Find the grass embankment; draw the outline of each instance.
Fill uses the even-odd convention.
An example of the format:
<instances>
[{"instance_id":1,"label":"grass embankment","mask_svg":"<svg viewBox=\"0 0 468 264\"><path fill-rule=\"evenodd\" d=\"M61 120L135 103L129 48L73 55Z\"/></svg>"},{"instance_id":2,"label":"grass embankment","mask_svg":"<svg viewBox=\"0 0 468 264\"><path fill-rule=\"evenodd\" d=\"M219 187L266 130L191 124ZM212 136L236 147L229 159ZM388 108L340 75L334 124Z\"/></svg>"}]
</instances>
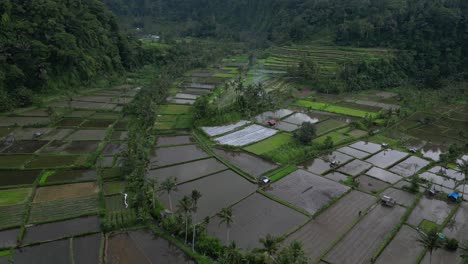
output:
<instances>
[{"instance_id":1,"label":"grass embankment","mask_svg":"<svg viewBox=\"0 0 468 264\"><path fill-rule=\"evenodd\" d=\"M367 116L376 116L378 113L360 110L347 107L319 102L313 102L305 100L298 100L292 104L295 106L298 106L305 107L310 109L328 112L339 114L347 115L350 116L363 118Z\"/></svg>"}]
</instances>

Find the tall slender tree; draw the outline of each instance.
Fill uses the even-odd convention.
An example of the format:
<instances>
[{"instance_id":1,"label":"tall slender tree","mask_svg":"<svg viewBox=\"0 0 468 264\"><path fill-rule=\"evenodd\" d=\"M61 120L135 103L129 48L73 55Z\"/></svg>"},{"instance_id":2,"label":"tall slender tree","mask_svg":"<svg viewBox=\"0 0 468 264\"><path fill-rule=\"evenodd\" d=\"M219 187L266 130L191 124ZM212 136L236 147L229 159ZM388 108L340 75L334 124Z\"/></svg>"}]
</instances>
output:
<instances>
[{"instance_id":1,"label":"tall slender tree","mask_svg":"<svg viewBox=\"0 0 468 264\"><path fill-rule=\"evenodd\" d=\"M192 219L193 230L192 243L192 250L195 251L195 247L196 229L196 225L197 225L196 221L196 217L198 202L202 195L201 194L198 190L194 189L191 194L192 203L192 207L191 210L193 214Z\"/></svg>"},{"instance_id":2,"label":"tall slender tree","mask_svg":"<svg viewBox=\"0 0 468 264\"><path fill-rule=\"evenodd\" d=\"M232 208L230 207L226 207L228 208L222 208L222 209L217 215L220 219L220 225L224 223L225 225L226 223L227 230L226 235L227 239L226 240L226 244L229 244L230 242L229 238L231 225L232 224L234 219L233 218Z\"/></svg>"},{"instance_id":3,"label":"tall slender tree","mask_svg":"<svg viewBox=\"0 0 468 264\"><path fill-rule=\"evenodd\" d=\"M417 243L418 242L428 250L430 255L430 263L432 263L432 255L434 251L442 247L442 244L440 239L439 238L438 232L436 228L434 228L427 232L427 233L423 231L420 232L420 236L421 237L417 238Z\"/></svg>"},{"instance_id":4,"label":"tall slender tree","mask_svg":"<svg viewBox=\"0 0 468 264\"><path fill-rule=\"evenodd\" d=\"M266 254L267 258L271 262L275 262L275 258L274 256L278 250L279 248L279 242L278 238L275 237L270 234L266 234L268 235L264 238L262 238L259 240L263 247L263 248L259 250L265 254Z\"/></svg>"},{"instance_id":5,"label":"tall slender tree","mask_svg":"<svg viewBox=\"0 0 468 264\"><path fill-rule=\"evenodd\" d=\"M468 161L466 160L462 160L457 164L458 170L459 168L459 173L464 176L462 183L463 183L462 192L462 197L464 197L465 190L466 184L467 186L468 172Z\"/></svg>"},{"instance_id":6,"label":"tall slender tree","mask_svg":"<svg viewBox=\"0 0 468 264\"><path fill-rule=\"evenodd\" d=\"M187 244L188 236L188 216L192 206L192 201L190 197L186 195L179 201L178 208L184 213L185 221L185 244Z\"/></svg>"},{"instance_id":7,"label":"tall slender tree","mask_svg":"<svg viewBox=\"0 0 468 264\"><path fill-rule=\"evenodd\" d=\"M177 191L177 185L178 181L176 177L169 177L161 183L161 186L163 190L167 192L169 201L170 209L172 212L173 210L172 199L171 194L173 191Z\"/></svg>"}]
</instances>

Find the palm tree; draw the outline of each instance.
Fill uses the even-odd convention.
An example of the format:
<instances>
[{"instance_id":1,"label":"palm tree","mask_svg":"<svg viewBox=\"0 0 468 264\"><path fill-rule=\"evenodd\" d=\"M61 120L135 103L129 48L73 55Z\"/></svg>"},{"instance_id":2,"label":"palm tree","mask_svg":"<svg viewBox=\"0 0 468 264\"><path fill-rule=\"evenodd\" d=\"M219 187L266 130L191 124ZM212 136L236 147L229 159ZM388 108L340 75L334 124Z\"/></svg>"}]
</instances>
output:
<instances>
[{"instance_id":1,"label":"palm tree","mask_svg":"<svg viewBox=\"0 0 468 264\"><path fill-rule=\"evenodd\" d=\"M161 183L161 185L162 189L166 191L168 195L169 200L170 210L173 211L172 200L171 196L171 192L176 191L177 191L177 183L178 181L176 177L169 177Z\"/></svg>"},{"instance_id":2,"label":"palm tree","mask_svg":"<svg viewBox=\"0 0 468 264\"><path fill-rule=\"evenodd\" d=\"M191 209L192 203L192 201L190 197L186 195L179 201L178 207L179 209L180 210L184 212L185 222L185 244L187 244L188 236L188 215Z\"/></svg>"},{"instance_id":3,"label":"palm tree","mask_svg":"<svg viewBox=\"0 0 468 264\"><path fill-rule=\"evenodd\" d=\"M192 246L192 250L195 251L195 246L196 228L196 216L198 200L200 199L202 195L201 194L198 190L194 189L191 194L192 203L192 207L191 209L193 213L192 219L193 225L193 229Z\"/></svg>"},{"instance_id":4,"label":"palm tree","mask_svg":"<svg viewBox=\"0 0 468 264\"><path fill-rule=\"evenodd\" d=\"M220 224L225 223L227 228L227 238L226 243L227 245L230 241L229 238L231 223L233 223L233 217L232 208L230 207L226 208L222 208L222 210L216 215L220 218L220 222L219 225L222 225Z\"/></svg>"},{"instance_id":5,"label":"palm tree","mask_svg":"<svg viewBox=\"0 0 468 264\"><path fill-rule=\"evenodd\" d=\"M439 238L438 232L436 228L432 228L429 232L420 231L420 237L417 239L417 243L418 242L428 250L430 254L430 263L432 263L432 252L442 247L442 244L440 239Z\"/></svg>"},{"instance_id":6,"label":"palm tree","mask_svg":"<svg viewBox=\"0 0 468 264\"><path fill-rule=\"evenodd\" d=\"M157 186L157 182L155 178L151 178L149 181L149 186L151 187L149 191L151 191L152 195L151 197L152 201L151 200L153 209L156 207L156 200L155 195Z\"/></svg>"},{"instance_id":7,"label":"palm tree","mask_svg":"<svg viewBox=\"0 0 468 264\"><path fill-rule=\"evenodd\" d=\"M458 170L459 168L459 173L463 175L464 176L463 183L462 197L464 197L466 183L468 178L468 161L466 160L462 160L457 164Z\"/></svg>"},{"instance_id":8,"label":"palm tree","mask_svg":"<svg viewBox=\"0 0 468 264\"><path fill-rule=\"evenodd\" d=\"M244 261L243 254L242 254L237 246L233 240L229 245L225 248L224 253L219 262L220 263L240 264L245 262Z\"/></svg>"},{"instance_id":9,"label":"palm tree","mask_svg":"<svg viewBox=\"0 0 468 264\"><path fill-rule=\"evenodd\" d=\"M461 262L464 263L468 263L468 241L467 239L464 243L463 249L462 247L461 249L461 253L460 257L466 262Z\"/></svg>"},{"instance_id":10,"label":"palm tree","mask_svg":"<svg viewBox=\"0 0 468 264\"><path fill-rule=\"evenodd\" d=\"M263 247L264 248L259 251L266 253L267 257L272 260L274 261L275 260L273 256L275 255L279 248L279 242L278 238L276 238L269 234L266 234L268 235L264 238L262 238L259 240Z\"/></svg>"}]
</instances>

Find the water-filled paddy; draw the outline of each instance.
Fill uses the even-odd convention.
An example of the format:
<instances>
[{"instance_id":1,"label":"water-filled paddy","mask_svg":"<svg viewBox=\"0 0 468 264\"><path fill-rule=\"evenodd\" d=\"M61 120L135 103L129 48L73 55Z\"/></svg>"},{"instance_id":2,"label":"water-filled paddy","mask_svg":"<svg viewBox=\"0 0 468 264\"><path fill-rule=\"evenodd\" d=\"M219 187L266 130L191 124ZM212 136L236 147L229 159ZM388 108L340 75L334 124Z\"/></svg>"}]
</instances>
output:
<instances>
[{"instance_id":1,"label":"water-filled paddy","mask_svg":"<svg viewBox=\"0 0 468 264\"><path fill-rule=\"evenodd\" d=\"M29 264L33 259L35 264L67 263L69 263L71 258L69 250L69 240L60 240L41 244L29 247L25 247L21 248L15 250L13 255L14 263L23 264Z\"/></svg>"},{"instance_id":2,"label":"water-filled paddy","mask_svg":"<svg viewBox=\"0 0 468 264\"><path fill-rule=\"evenodd\" d=\"M382 264L405 263L413 263L417 261L418 255L422 252L424 248L421 244L416 241L419 239L420 235L417 230L413 228L406 225L403 225L396 235L392 240L387 246L377 260L376 263Z\"/></svg>"},{"instance_id":3,"label":"water-filled paddy","mask_svg":"<svg viewBox=\"0 0 468 264\"><path fill-rule=\"evenodd\" d=\"M356 158L361 159L366 157L370 155L369 153L362 151L346 146L345 147L339 148L338 151L339 151L346 154Z\"/></svg>"},{"instance_id":4,"label":"water-filled paddy","mask_svg":"<svg viewBox=\"0 0 468 264\"><path fill-rule=\"evenodd\" d=\"M35 242L46 241L52 240L79 234L99 232L100 228L100 222L99 217L95 216L88 217L84 217L68 220L57 222L50 223L31 226L26 228L25 234L23 240L23 244L27 244Z\"/></svg>"},{"instance_id":5,"label":"water-filled paddy","mask_svg":"<svg viewBox=\"0 0 468 264\"><path fill-rule=\"evenodd\" d=\"M93 152L96 151L100 143L100 141L72 141L64 147L63 152L67 154L88 154Z\"/></svg>"},{"instance_id":6,"label":"water-filled paddy","mask_svg":"<svg viewBox=\"0 0 468 264\"><path fill-rule=\"evenodd\" d=\"M394 164L408 155L407 153L391 149L386 149L374 155L367 159L365 160L368 162L378 167L385 168L386 168Z\"/></svg>"},{"instance_id":7,"label":"water-filled paddy","mask_svg":"<svg viewBox=\"0 0 468 264\"><path fill-rule=\"evenodd\" d=\"M324 173L327 171L332 169L330 162L325 161L322 159L317 158L313 160L308 162L303 165L305 170L306 170L319 175Z\"/></svg>"},{"instance_id":8,"label":"water-filled paddy","mask_svg":"<svg viewBox=\"0 0 468 264\"><path fill-rule=\"evenodd\" d=\"M374 193L378 192L390 186L389 184L374 178L370 177L366 175L361 175L356 178L356 182L359 184L359 188L366 191Z\"/></svg>"},{"instance_id":9,"label":"water-filled paddy","mask_svg":"<svg viewBox=\"0 0 468 264\"><path fill-rule=\"evenodd\" d=\"M150 161L152 168L190 161L204 158L208 157L208 154L202 150L199 146L195 145L186 145L182 146L177 146L171 147L157 148L153 154Z\"/></svg>"},{"instance_id":10,"label":"water-filled paddy","mask_svg":"<svg viewBox=\"0 0 468 264\"><path fill-rule=\"evenodd\" d=\"M402 177L398 175L383 169L377 167L373 167L365 173L367 174L367 175L389 183L393 184L402 179Z\"/></svg>"},{"instance_id":11,"label":"water-filled paddy","mask_svg":"<svg viewBox=\"0 0 468 264\"><path fill-rule=\"evenodd\" d=\"M95 264L100 263L100 251L102 236L101 234L95 234L91 235L73 238L72 245L74 264Z\"/></svg>"},{"instance_id":12,"label":"water-filled paddy","mask_svg":"<svg viewBox=\"0 0 468 264\"><path fill-rule=\"evenodd\" d=\"M223 208L229 206L251 194L257 189L257 186L251 183L239 175L233 172L228 170L184 184L178 185L178 191L171 194L173 206L185 195L189 196L194 189L198 190L202 195L202 196L198 202L197 222L201 221L207 216L213 216ZM170 207L168 196L162 189L158 194L163 204L168 208Z\"/></svg>"},{"instance_id":13,"label":"water-filled paddy","mask_svg":"<svg viewBox=\"0 0 468 264\"><path fill-rule=\"evenodd\" d=\"M162 146L173 145L177 145L188 144L193 143L193 139L189 136L187 135L184 135L180 136L164 136L158 137L157 141L157 145L158 147Z\"/></svg>"},{"instance_id":14,"label":"water-filled paddy","mask_svg":"<svg viewBox=\"0 0 468 264\"><path fill-rule=\"evenodd\" d=\"M156 236L148 230L138 230L119 234L116 234L109 237L106 255L106 263L128 263L155 264L159 263L190 264L194 262L187 258L182 251L165 240Z\"/></svg>"},{"instance_id":15,"label":"water-filled paddy","mask_svg":"<svg viewBox=\"0 0 468 264\"><path fill-rule=\"evenodd\" d=\"M259 239L264 237L268 234L277 237L291 231L296 227L305 222L308 218L304 215L292 209L274 201L258 193L255 193L233 207L234 222L231 226L230 235L230 239L236 242L237 246L243 249L249 249L256 248L261 246ZM214 235L220 239L226 246L226 226L220 223L217 217L210 221L207 229L209 233Z\"/></svg>"},{"instance_id":16,"label":"water-filled paddy","mask_svg":"<svg viewBox=\"0 0 468 264\"><path fill-rule=\"evenodd\" d=\"M248 124L250 123L250 121L242 120L233 124L221 126L209 127L202 127L202 129L207 135L211 136L215 136L227 133L228 132L230 132L238 128Z\"/></svg>"},{"instance_id":17,"label":"water-filled paddy","mask_svg":"<svg viewBox=\"0 0 468 264\"><path fill-rule=\"evenodd\" d=\"M56 126L63 128L73 128L78 127L83 123L84 119L78 118L65 118L56 123Z\"/></svg>"},{"instance_id":18,"label":"water-filled paddy","mask_svg":"<svg viewBox=\"0 0 468 264\"><path fill-rule=\"evenodd\" d=\"M348 146L365 152L367 152L373 154L381 150L382 149L381 145L370 142L368 142L360 141L350 145Z\"/></svg>"},{"instance_id":19,"label":"water-filled paddy","mask_svg":"<svg viewBox=\"0 0 468 264\"><path fill-rule=\"evenodd\" d=\"M303 209L312 215L324 205L330 201L334 197L339 195L347 191L349 187L303 170L298 170L265 188L265 190L269 193L293 205Z\"/></svg>"},{"instance_id":20,"label":"water-filled paddy","mask_svg":"<svg viewBox=\"0 0 468 264\"><path fill-rule=\"evenodd\" d=\"M302 123L307 122L314 124L318 122L319 120L320 119L310 117L306 114L302 113L296 113L284 119L283 121L294 124L298 125L302 125Z\"/></svg>"},{"instance_id":21,"label":"water-filled paddy","mask_svg":"<svg viewBox=\"0 0 468 264\"><path fill-rule=\"evenodd\" d=\"M121 143L114 142L110 143L107 143L102 152L103 155L113 155L120 154L126 151L127 149L127 143Z\"/></svg>"},{"instance_id":22,"label":"water-filled paddy","mask_svg":"<svg viewBox=\"0 0 468 264\"><path fill-rule=\"evenodd\" d=\"M19 228L15 229L11 229L5 230L0 231L0 248L9 248L15 246L17 241L17 237L19 232Z\"/></svg>"},{"instance_id":23,"label":"water-filled paddy","mask_svg":"<svg viewBox=\"0 0 468 264\"><path fill-rule=\"evenodd\" d=\"M18 117L6 117L0 118L0 127L5 127L18 125L19 126L43 125L48 125L46 124L50 123L50 119L47 117L20 117L16 116Z\"/></svg>"},{"instance_id":24,"label":"water-filled paddy","mask_svg":"<svg viewBox=\"0 0 468 264\"><path fill-rule=\"evenodd\" d=\"M422 168L428 165L429 163L430 162L415 156L412 156L394 166L389 170L393 172L394 172L404 177L407 177L413 175Z\"/></svg>"},{"instance_id":25,"label":"water-filled paddy","mask_svg":"<svg viewBox=\"0 0 468 264\"><path fill-rule=\"evenodd\" d=\"M116 121L114 120L96 119L92 119L94 120L88 120L84 122L81 126L83 128L106 128L113 124Z\"/></svg>"},{"instance_id":26,"label":"water-filled paddy","mask_svg":"<svg viewBox=\"0 0 468 264\"><path fill-rule=\"evenodd\" d=\"M172 177L176 177L179 183L182 183L188 181L207 175L227 169L227 167L220 162L213 158L210 158L182 164L149 171L147 177L156 179L160 182L162 182L168 178Z\"/></svg>"},{"instance_id":27,"label":"water-filled paddy","mask_svg":"<svg viewBox=\"0 0 468 264\"><path fill-rule=\"evenodd\" d=\"M410 206L413 202L416 197L416 195L403 190L401 190L393 188L389 188L387 189L381 193L381 197L385 195L391 197L395 199L397 204L403 205L406 206Z\"/></svg>"},{"instance_id":28,"label":"water-filled paddy","mask_svg":"<svg viewBox=\"0 0 468 264\"><path fill-rule=\"evenodd\" d=\"M410 224L414 226L419 226L419 225L423 219L429 220L441 225L445 219L449 214L450 211L453 206L452 204L448 204L447 202L434 199L429 199L425 197L422 197L418 204L414 209L410 215L407 221Z\"/></svg>"},{"instance_id":29,"label":"water-filled paddy","mask_svg":"<svg viewBox=\"0 0 468 264\"><path fill-rule=\"evenodd\" d=\"M263 159L244 152L238 151L230 151L218 149L214 149L214 152L219 156L226 160L230 163L236 166L245 172L253 176L259 176L266 172L272 170L277 166L273 163Z\"/></svg>"},{"instance_id":30,"label":"water-filled paddy","mask_svg":"<svg viewBox=\"0 0 468 264\"><path fill-rule=\"evenodd\" d=\"M372 167L373 166L369 163L359 160L354 160L350 162L339 168L338 171L352 176L356 176L363 172Z\"/></svg>"}]
</instances>

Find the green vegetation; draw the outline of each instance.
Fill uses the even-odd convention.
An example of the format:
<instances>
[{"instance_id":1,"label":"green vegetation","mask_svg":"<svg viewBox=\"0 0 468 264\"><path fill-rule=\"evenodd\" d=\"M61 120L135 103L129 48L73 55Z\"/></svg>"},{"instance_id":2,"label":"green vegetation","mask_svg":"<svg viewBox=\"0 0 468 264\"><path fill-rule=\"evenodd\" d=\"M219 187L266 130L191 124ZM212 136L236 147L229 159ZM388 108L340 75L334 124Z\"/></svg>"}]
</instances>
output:
<instances>
[{"instance_id":1,"label":"green vegetation","mask_svg":"<svg viewBox=\"0 0 468 264\"><path fill-rule=\"evenodd\" d=\"M336 105L318 102L314 102L303 100L299 100L295 102L294 101L293 105L300 106L316 110L324 111L334 113L352 116L359 117L374 116L378 115L376 113L364 111Z\"/></svg>"},{"instance_id":2,"label":"green vegetation","mask_svg":"<svg viewBox=\"0 0 468 264\"><path fill-rule=\"evenodd\" d=\"M269 175L269 179L273 182L277 181L287 175L297 170L297 167L293 165L288 165L288 166L278 169L280 170L275 170L274 173Z\"/></svg>"},{"instance_id":3,"label":"green vegetation","mask_svg":"<svg viewBox=\"0 0 468 264\"><path fill-rule=\"evenodd\" d=\"M342 128L348 125L347 123L343 122L333 119L327 119L327 120L320 122L319 123L315 125L317 131L317 135L322 135L327 133L336 129Z\"/></svg>"},{"instance_id":4,"label":"green vegetation","mask_svg":"<svg viewBox=\"0 0 468 264\"><path fill-rule=\"evenodd\" d=\"M104 194L107 195L111 195L118 194L123 192L125 188L125 182L121 181L110 181L112 182L108 182L104 183Z\"/></svg>"},{"instance_id":5,"label":"green vegetation","mask_svg":"<svg viewBox=\"0 0 468 264\"><path fill-rule=\"evenodd\" d=\"M93 196L89 197L81 198L76 198L47 202L33 203L31 206L31 210L29 216L29 223L38 223L49 222L73 218L86 215L90 215L97 214L99 209L99 202L97 196Z\"/></svg>"},{"instance_id":6,"label":"green vegetation","mask_svg":"<svg viewBox=\"0 0 468 264\"><path fill-rule=\"evenodd\" d=\"M16 226L20 226L23 219L24 207L26 206L23 204L17 204L19 205L7 206L0 206L0 228L2 229Z\"/></svg>"},{"instance_id":7,"label":"green vegetation","mask_svg":"<svg viewBox=\"0 0 468 264\"><path fill-rule=\"evenodd\" d=\"M308 144L316 135L316 130L315 125L309 122L303 122L300 128L295 131L294 134L294 138L298 140L300 143L304 144Z\"/></svg>"},{"instance_id":8,"label":"green vegetation","mask_svg":"<svg viewBox=\"0 0 468 264\"><path fill-rule=\"evenodd\" d=\"M424 219L423 219L419 225L419 227L422 231L427 233L434 229L436 230L440 230L442 228L439 225L432 221L431 221Z\"/></svg>"},{"instance_id":9,"label":"green vegetation","mask_svg":"<svg viewBox=\"0 0 468 264\"><path fill-rule=\"evenodd\" d=\"M187 105L180 105L171 104L167 105L161 105L158 110L158 113L162 115L180 115L189 113L192 107Z\"/></svg>"},{"instance_id":10,"label":"green vegetation","mask_svg":"<svg viewBox=\"0 0 468 264\"><path fill-rule=\"evenodd\" d=\"M273 136L269 138L259 142L255 143L244 148L245 150L258 155L262 155L272 151L284 145L294 142L294 139L292 135L288 133L280 133L278 134Z\"/></svg>"},{"instance_id":11,"label":"green vegetation","mask_svg":"<svg viewBox=\"0 0 468 264\"><path fill-rule=\"evenodd\" d=\"M20 204L26 201L27 197L31 194L31 189L29 188L22 188L20 189L14 189L0 190L0 206L2 206Z\"/></svg>"}]
</instances>

